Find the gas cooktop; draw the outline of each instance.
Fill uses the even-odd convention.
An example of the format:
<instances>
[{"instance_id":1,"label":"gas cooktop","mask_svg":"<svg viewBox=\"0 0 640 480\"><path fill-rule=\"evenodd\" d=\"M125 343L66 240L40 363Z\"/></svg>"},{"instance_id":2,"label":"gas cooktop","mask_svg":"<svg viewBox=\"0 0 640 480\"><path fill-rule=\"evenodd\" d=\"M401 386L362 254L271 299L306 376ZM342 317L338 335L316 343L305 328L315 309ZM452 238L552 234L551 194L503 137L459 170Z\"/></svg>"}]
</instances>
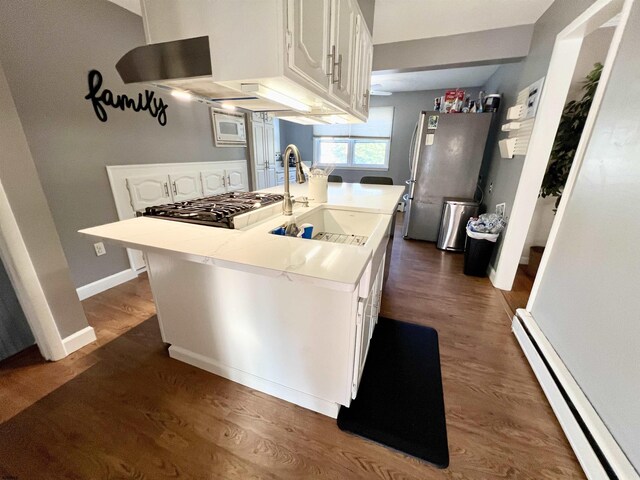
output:
<instances>
[{"instance_id":1,"label":"gas cooktop","mask_svg":"<svg viewBox=\"0 0 640 480\"><path fill-rule=\"evenodd\" d=\"M256 209L282 201L284 196L280 194L273 194L250 192L230 192L222 194L169 204L147 207L142 215L151 217L196 224L234 229L234 216L246 213Z\"/></svg>"}]
</instances>

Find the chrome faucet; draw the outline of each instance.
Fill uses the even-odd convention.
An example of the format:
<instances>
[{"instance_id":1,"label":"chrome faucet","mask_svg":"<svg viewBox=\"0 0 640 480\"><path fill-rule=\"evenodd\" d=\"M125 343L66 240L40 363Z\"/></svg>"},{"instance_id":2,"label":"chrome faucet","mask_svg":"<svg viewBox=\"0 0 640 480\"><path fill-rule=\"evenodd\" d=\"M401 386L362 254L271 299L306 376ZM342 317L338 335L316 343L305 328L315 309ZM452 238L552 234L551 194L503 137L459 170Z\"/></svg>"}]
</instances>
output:
<instances>
[{"instance_id":1,"label":"chrome faucet","mask_svg":"<svg viewBox=\"0 0 640 480\"><path fill-rule=\"evenodd\" d=\"M284 186L285 190L283 204L283 213L286 217L292 215L293 203L290 192L289 171L289 155L293 154L295 160L296 178L296 182L300 184L306 183L301 163L302 159L299 150L295 144L289 144L285 149L283 156L283 162L285 170L284 175Z\"/></svg>"}]
</instances>

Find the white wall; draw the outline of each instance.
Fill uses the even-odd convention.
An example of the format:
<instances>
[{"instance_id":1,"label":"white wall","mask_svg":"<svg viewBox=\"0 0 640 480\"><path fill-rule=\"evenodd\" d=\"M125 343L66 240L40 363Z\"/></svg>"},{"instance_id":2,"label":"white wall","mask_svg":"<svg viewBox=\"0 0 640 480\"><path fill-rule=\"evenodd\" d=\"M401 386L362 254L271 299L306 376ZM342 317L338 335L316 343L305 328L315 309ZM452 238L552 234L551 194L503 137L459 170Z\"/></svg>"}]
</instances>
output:
<instances>
[{"instance_id":1,"label":"white wall","mask_svg":"<svg viewBox=\"0 0 640 480\"><path fill-rule=\"evenodd\" d=\"M640 41L640 2L635 2L613 69L574 190L566 201L566 209L545 269L542 274L537 295L533 298L530 312L589 400L636 469L640 469L640 294L640 222L637 215L640 202L640 117L636 100L640 95L640 63L637 58Z\"/></svg>"}]
</instances>

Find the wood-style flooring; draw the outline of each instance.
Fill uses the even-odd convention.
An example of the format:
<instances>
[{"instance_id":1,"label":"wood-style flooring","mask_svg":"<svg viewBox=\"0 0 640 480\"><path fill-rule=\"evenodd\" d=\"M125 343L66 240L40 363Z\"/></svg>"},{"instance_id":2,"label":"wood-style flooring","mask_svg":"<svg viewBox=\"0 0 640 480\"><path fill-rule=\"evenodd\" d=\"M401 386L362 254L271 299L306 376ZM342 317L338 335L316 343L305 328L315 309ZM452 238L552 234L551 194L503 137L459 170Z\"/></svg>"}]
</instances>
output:
<instances>
[{"instance_id":1,"label":"wood-style flooring","mask_svg":"<svg viewBox=\"0 0 640 480\"><path fill-rule=\"evenodd\" d=\"M511 319L514 316L517 309L525 308L527 304L532 288L535 279L528 275L526 271L526 265L519 265L517 270L512 289L511 291L501 291L503 300L503 304L506 312Z\"/></svg>"},{"instance_id":2,"label":"wood-style flooring","mask_svg":"<svg viewBox=\"0 0 640 480\"><path fill-rule=\"evenodd\" d=\"M403 454L339 430L334 420L255 391L169 358L160 336L148 282L144 276L83 301L88 320L96 330L98 341L56 363L43 362L33 348L0 364L0 478L34 479L165 478L194 479L308 479L552 479L585 478L511 331L500 294L487 280L462 275L462 255L437 251L433 244L405 240L396 232L390 276L383 295L382 314L391 318L427 325L438 329L451 461L448 469L440 470Z\"/></svg>"}]
</instances>

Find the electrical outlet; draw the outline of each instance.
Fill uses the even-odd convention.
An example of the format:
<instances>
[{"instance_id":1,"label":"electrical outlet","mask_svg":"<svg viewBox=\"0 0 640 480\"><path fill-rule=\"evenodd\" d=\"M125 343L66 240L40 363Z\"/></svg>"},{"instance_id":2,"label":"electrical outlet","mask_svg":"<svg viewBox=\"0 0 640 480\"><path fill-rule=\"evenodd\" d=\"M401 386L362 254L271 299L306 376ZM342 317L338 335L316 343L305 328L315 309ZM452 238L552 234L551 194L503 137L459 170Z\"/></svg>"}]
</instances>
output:
<instances>
[{"instance_id":1,"label":"electrical outlet","mask_svg":"<svg viewBox=\"0 0 640 480\"><path fill-rule=\"evenodd\" d=\"M506 203L501 203L496 205L496 214L502 217L506 216L505 215L506 205Z\"/></svg>"},{"instance_id":2,"label":"electrical outlet","mask_svg":"<svg viewBox=\"0 0 640 480\"><path fill-rule=\"evenodd\" d=\"M97 256L101 256L106 254L105 246L104 246L103 242L96 242L98 243L94 243L94 247L96 255Z\"/></svg>"},{"instance_id":3,"label":"electrical outlet","mask_svg":"<svg viewBox=\"0 0 640 480\"><path fill-rule=\"evenodd\" d=\"M492 193L493 191L493 183L491 182L488 187L488 193Z\"/></svg>"}]
</instances>

